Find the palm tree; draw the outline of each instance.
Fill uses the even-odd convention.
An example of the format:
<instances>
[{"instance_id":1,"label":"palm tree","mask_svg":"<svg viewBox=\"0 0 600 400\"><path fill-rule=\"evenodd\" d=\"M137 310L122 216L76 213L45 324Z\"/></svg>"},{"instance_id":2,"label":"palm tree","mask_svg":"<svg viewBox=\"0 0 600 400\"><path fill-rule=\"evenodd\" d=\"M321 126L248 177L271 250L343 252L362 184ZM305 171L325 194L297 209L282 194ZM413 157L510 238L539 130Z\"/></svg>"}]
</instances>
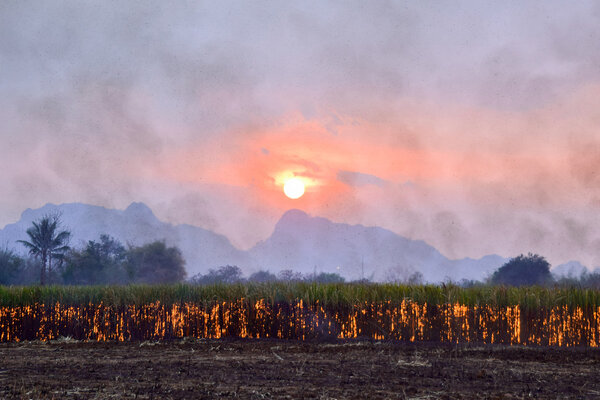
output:
<instances>
[{"instance_id":1,"label":"palm tree","mask_svg":"<svg viewBox=\"0 0 600 400\"><path fill-rule=\"evenodd\" d=\"M57 215L47 215L36 221L32 222L32 226L26 232L30 239L29 241L21 240L17 241L28 248L30 255L41 258L42 264L40 281L41 285L45 285L46 277L46 266L50 272L52 264L52 258L62 260L66 251L69 249L68 243L71 233L65 230L57 232L60 228L60 217Z\"/></svg>"}]
</instances>

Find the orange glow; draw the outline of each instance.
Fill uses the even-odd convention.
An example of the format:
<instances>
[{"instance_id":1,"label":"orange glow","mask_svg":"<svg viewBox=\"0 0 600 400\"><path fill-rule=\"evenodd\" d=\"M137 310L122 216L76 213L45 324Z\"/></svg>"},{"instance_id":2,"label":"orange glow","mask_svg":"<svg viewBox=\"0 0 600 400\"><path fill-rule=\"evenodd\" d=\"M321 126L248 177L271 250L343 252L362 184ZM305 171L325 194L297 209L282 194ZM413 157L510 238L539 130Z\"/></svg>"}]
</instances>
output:
<instances>
[{"instance_id":1,"label":"orange glow","mask_svg":"<svg viewBox=\"0 0 600 400\"><path fill-rule=\"evenodd\" d=\"M562 240L558 237L573 237L565 220L585 225L594 220L599 202L597 194L593 191L600 147L590 138L597 124L582 120L578 108L590 109L591 98L600 92L598 87L586 93L578 94L565 103L525 112L490 110L457 105L408 104L405 100L391 106L394 112L377 112L373 109L361 110L360 116L336 114L335 131L328 124L327 109L310 118L291 112L261 124L233 126L180 147L165 147L153 160L145 160L144 181L158 180L165 187L163 193L174 193L173 205L167 200L157 204L157 215L174 223L190 223L214 230L228 237L236 247L246 249L267 238L278 218L291 207L337 222L381 227L410 238L424 240L451 258L477 258L490 254L518 254L528 249L545 255L553 264L572 259L575 248L583 265L598 265L598 256L590 240ZM304 181L307 194L292 202L280 192L286 178L299 175ZM257 229L241 231L239 224L255 220ZM374 178L356 182L345 178L353 173ZM457 234L447 235L448 223L440 215L449 217ZM590 227L589 238L598 237L598 231ZM496 224L487 223L493 215L499 217ZM549 231L546 235L531 234L535 230ZM202 214L194 209L195 204L202 204ZM565 132L588 132L582 136Z\"/></svg>"},{"instance_id":2,"label":"orange glow","mask_svg":"<svg viewBox=\"0 0 600 400\"><path fill-rule=\"evenodd\" d=\"M564 155L551 150L535 152L499 151L478 147L473 151L475 144L460 146L444 144L444 137L438 138L440 143L417 145L411 141L390 142L394 127L385 122L356 121L342 125L337 135L332 135L323 122L290 116L274 127L249 130L232 130L210 141L206 141L169 153L152 174L168 180L190 184L194 183L228 185L247 188L262 200L282 209L286 208L280 196L282 184L292 176L301 176L308 192L321 192L321 197L312 200L317 204L323 204L352 189L338 180L338 171L353 171L376 176L391 183L419 182L442 189L461 186L468 182L498 182L510 176L512 186L531 182L530 172L539 179L537 166L542 163L550 177L560 176L565 167ZM468 114L469 121L483 119L479 125L501 118L504 123L516 117L508 115L476 116ZM420 121L418 129L432 133L433 128ZM473 136L462 126L457 126L468 139Z\"/></svg>"},{"instance_id":3,"label":"orange glow","mask_svg":"<svg viewBox=\"0 0 600 400\"><path fill-rule=\"evenodd\" d=\"M408 341L469 342L563 346L584 346L597 347L600 343L600 308L560 307L524 312L517 306L498 308L484 305L470 307L456 303L434 306L404 300L399 304L384 302L359 304L346 308L334 308L321 305L318 301L309 305L300 300L283 304L270 304L263 299L253 302L242 299L232 302L217 302L211 305L189 303L166 305L155 303L138 306L107 306L102 304L79 306L64 306L58 303L51 306L0 307L0 342L31 340L52 340L61 336L84 340L110 341L166 339L189 337L218 339L223 337L307 339L326 336L348 339L363 337L378 340L388 339Z\"/></svg>"}]
</instances>

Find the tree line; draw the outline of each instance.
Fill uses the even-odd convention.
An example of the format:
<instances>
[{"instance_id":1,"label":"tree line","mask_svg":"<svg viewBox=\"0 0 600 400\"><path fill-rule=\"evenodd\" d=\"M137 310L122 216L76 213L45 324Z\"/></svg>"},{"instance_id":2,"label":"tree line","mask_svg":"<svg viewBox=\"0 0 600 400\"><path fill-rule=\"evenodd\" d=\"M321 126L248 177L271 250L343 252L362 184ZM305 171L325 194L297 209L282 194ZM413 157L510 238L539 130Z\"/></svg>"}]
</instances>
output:
<instances>
[{"instance_id":1,"label":"tree line","mask_svg":"<svg viewBox=\"0 0 600 400\"><path fill-rule=\"evenodd\" d=\"M81 249L69 246L71 232L61 226L60 215L46 215L34 222L26 232L28 239L17 241L28 250L28 257L22 257L9 248L0 249L0 284L5 285L61 284L74 285L105 285L139 283L151 284L158 283L173 283L182 281L186 278L185 262L178 247L168 247L164 241L157 241L138 246L124 244L104 233L98 240L90 240Z\"/></svg>"},{"instance_id":2,"label":"tree line","mask_svg":"<svg viewBox=\"0 0 600 400\"><path fill-rule=\"evenodd\" d=\"M100 235L99 240L89 240L81 249L69 246L71 231L62 227L59 214L45 216L34 222L26 232L28 240L18 240L28 251L28 257L23 257L8 248L0 249L0 285L64 284L69 285L108 285L138 283L150 284L183 282L186 278L185 261L178 247L168 247L164 241L156 241L139 246L125 245L106 234ZM569 277L556 280L550 270L550 263L542 256L530 253L512 258L483 282L465 280L453 283L466 287L480 285L531 286L576 286L600 289L600 272L585 273L578 277ZM283 270L277 275L265 270L257 271L246 278L239 267L226 265L192 277L188 281L194 284L227 284L243 282L308 281L323 283L342 283L346 280L337 273L316 273L305 275L289 270ZM407 279L395 282L413 285L422 283L422 276L417 271ZM358 283L368 283L369 279L361 279Z\"/></svg>"},{"instance_id":3,"label":"tree line","mask_svg":"<svg viewBox=\"0 0 600 400\"><path fill-rule=\"evenodd\" d=\"M198 273L189 279L190 283L202 285L213 284L228 284L248 282L262 283L282 281L285 282L307 282L330 283L344 283L345 279L337 273L317 273L302 275L304 274L287 269L281 271L276 275L266 270L260 270L251 274L246 278L243 274L240 268L236 266L226 265L215 269L211 269L205 274Z\"/></svg>"},{"instance_id":4,"label":"tree line","mask_svg":"<svg viewBox=\"0 0 600 400\"><path fill-rule=\"evenodd\" d=\"M458 283L461 286L466 287L482 285L505 286L534 286L551 287L555 286L564 287L575 287L600 289L600 272L596 271L592 272L585 272L578 276L572 276L556 278L552 275L550 263L542 256L537 254L529 253L527 255L521 254L512 258L503 265L490 276L482 282L478 281L469 281L465 280Z\"/></svg>"},{"instance_id":5,"label":"tree line","mask_svg":"<svg viewBox=\"0 0 600 400\"><path fill-rule=\"evenodd\" d=\"M112 285L136 283L150 284L183 282L186 277L185 262L179 249L175 246L169 247L162 241L155 241L141 246L125 245L109 235L103 234L96 240L90 240L82 248L74 248L68 245L72 234L69 230L62 227L59 214L45 216L34 222L26 232L28 240L18 240L28 251L28 257L22 257L12 250L0 248L0 285L39 285L54 284L77 285ZM314 281L322 283L340 283L346 281L339 274L325 273L305 275L289 270L282 270L277 276L268 271L258 271L246 278L239 267L228 265L212 269L205 274L197 274L187 281L194 284L228 284L248 281L257 282L288 281Z\"/></svg>"}]
</instances>

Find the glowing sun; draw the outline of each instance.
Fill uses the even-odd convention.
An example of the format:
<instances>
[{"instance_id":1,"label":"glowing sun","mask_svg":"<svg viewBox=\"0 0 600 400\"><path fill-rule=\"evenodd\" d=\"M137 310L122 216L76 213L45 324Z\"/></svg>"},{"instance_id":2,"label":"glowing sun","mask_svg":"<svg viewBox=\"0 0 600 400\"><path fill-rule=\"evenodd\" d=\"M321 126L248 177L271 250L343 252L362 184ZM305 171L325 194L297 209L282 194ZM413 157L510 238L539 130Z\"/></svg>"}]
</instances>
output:
<instances>
[{"instance_id":1,"label":"glowing sun","mask_svg":"<svg viewBox=\"0 0 600 400\"><path fill-rule=\"evenodd\" d=\"M297 199L301 197L304 193L305 189L304 183L300 179L296 178L289 178L285 183L283 189L285 195L291 199Z\"/></svg>"}]
</instances>

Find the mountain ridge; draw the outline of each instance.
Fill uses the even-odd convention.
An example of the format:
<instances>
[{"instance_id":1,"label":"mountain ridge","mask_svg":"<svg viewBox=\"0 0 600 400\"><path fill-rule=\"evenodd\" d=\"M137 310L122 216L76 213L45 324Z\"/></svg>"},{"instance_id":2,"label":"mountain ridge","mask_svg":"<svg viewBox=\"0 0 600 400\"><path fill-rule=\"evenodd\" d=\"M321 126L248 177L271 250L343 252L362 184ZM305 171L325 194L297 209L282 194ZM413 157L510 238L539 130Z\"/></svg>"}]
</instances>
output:
<instances>
[{"instance_id":1,"label":"mountain ridge","mask_svg":"<svg viewBox=\"0 0 600 400\"><path fill-rule=\"evenodd\" d=\"M372 278L377 281L390 280L405 280L415 273L420 273L426 282L440 282L449 278L453 280L468 279L483 279L507 260L497 255L488 255L478 259L467 258L455 260L448 259L435 248L424 241L409 239L381 227L345 224L331 221L326 218L311 215L299 209L291 209L285 212L275 225L272 234L246 251L235 247L226 236L189 224L174 225L159 220L148 206L139 202L133 202L123 210L114 209L81 203L47 204L37 209L25 209L19 221L5 226L0 232L0 242L14 242L25 237L25 231L32 221L47 214L60 213L64 226L69 228L73 234L72 245L79 246L90 240L97 240L100 234L105 233L124 243L138 245L156 240L164 240L169 245L179 246L186 261L186 267L189 277L223 265L238 265L246 274L262 269L270 269L273 273L287 268L306 274L315 272L336 272L348 279Z\"/></svg>"}]
</instances>

